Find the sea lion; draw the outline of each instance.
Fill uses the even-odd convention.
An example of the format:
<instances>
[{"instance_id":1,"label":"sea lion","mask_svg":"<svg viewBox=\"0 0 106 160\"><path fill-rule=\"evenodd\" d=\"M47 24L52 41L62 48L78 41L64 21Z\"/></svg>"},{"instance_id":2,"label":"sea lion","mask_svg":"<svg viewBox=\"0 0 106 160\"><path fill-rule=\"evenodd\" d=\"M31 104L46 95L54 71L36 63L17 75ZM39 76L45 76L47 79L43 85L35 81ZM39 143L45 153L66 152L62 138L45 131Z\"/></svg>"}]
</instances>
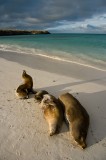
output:
<instances>
[{"instance_id":1,"label":"sea lion","mask_svg":"<svg viewBox=\"0 0 106 160\"><path fill-rule=\"evenodd\" d=\"M22 76L23 80L23 84L19 85L19 86L15 92L15 93L18 97L22 99L23 98L29 98L29 94L31 93L35 93L37 92L33 90L33 80L31 76L27 74L25 70L23 70Z\"/></svg>"},{"instance_id":2,"label":"sea lion","mask_svg":"<svg viewBox=\"0 0 106 160\"><path fill-rule=\"evenodd\" d=\"M41 91L36 92L35 97L34 97L36 101L40 103L42 100L44 95L47 94L48 94L48 92L44 90L39 90Z\"/></svg>"},{"instance_id":3,"label":"sea lion","mask_svg":"<svg viewBox=\"0 0 106 160\"><path fill-rule=\"evenodd\" d=\"M44 115L45 118L48 123L49 127L49 135L51 136L58 132L62 124L63 118L63 112L61 107L62 107L59 101L54 96L47 94L46 93L43 97L43 98L40 105L43 111Z\"/></svg>"},{"instance_id":4,"label":"sea lion","mask_svg":"<svg viewBox=\"0 0 106 160\"><path fill-rule=\"evenodd\" d=\"M19 85L19 86L16 91L15 93L17 97L18 95L18 98L23 99L29 98L27 89L26 88L26 84L23 84Z\"/></svg>"},{"instance_id":5,"label":"sea lion","mask_svg":"<svg viewBox=\"0 0 106 160\"><path fill-rule=\"evenodd\" d=\"M26 88L28 92L29 93L33 93L34 95L35 91L33 89L33 80L31 76L27 74L25 70L23 70L22 76L24 83L25 85L26 83Z\"/></svg>"},{"instance_id":6,"label":"sea lion","mask_svg":"<svg viewBox=\"0 0 106 160\"><path fill-rule=\"evenodd\" d=\"M77 99L70 94L68 93L66 93L59 96L59 98L60 102L62 103L64 107L66 120L68 121L69 127L72 135L74 139L81 148L83 149L87 147L86 142L87 133L89 125L89 116L87 112L80 103Z\"/></svg>"}]
</instances>

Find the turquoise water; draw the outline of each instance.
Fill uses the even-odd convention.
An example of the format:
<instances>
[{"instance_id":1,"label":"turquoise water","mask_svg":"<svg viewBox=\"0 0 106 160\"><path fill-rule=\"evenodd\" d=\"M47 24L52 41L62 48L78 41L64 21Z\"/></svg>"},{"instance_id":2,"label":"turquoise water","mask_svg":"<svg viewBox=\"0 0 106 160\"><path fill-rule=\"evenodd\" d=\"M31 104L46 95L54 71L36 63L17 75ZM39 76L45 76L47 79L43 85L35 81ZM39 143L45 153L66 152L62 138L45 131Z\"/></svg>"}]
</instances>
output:
<instances>
[{"instance_id":1,"label":"turquoise water","mask_svg":"<svg viewBox=\"0 0 106 160\"><path fill-rule=\"evenodd\" d=\"M4 36L0 37L0 50L14 51L22 53L36 54L40 56L46 55L50 58L52 58L67 61L67 62L70 61L86 65L97 67L102 69L106 69L106 35L104 34L50 34L46 35L29 35L9 36Z\"/></svg>"}]
</instances>

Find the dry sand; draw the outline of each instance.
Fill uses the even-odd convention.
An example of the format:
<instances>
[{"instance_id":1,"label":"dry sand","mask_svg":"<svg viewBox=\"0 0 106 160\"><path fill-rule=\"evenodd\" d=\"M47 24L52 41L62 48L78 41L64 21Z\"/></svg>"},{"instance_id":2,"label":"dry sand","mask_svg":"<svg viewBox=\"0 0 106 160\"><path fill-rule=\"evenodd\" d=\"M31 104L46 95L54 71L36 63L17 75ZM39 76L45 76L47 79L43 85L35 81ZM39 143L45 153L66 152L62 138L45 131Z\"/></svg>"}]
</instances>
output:
<instances>
[{"instance_id":1,"label":"dry sand","mask_svg":"<svg viewBox=\"0 0 106 160\"><path fill-rule=\"evenodd\" d=\"M101 71L91 68L82 66L75 64L67 63L63 62L45 58L44 57L7 52L0 51L0 160L106 160L106 72ZM48 132L48 126L44 118L41 110L37 103L33 102L35 101L32 94L29 99L25 100L20 100L16 98L15 94L15 90L22 81L21 75L24 68L33 78L34 84L34 88L38 90L44 89L48 91L57 97L60 93L69 92L73 94L78 99L88 112L90 116L90 125L87 140L88 147L84 150L82 150L73 143L70 137L70 135L67 127L64 122L61 130L59 134L51 137L49 137Z\"/></svg>"}]
</instances>

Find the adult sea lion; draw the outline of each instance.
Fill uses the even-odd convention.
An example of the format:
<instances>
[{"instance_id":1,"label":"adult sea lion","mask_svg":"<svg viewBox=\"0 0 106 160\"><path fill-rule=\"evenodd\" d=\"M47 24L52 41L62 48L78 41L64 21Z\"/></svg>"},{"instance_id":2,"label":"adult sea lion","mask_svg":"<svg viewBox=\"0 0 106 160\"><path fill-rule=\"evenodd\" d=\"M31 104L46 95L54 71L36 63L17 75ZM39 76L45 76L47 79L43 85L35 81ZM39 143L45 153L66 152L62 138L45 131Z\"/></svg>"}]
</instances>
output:
<instances>
[{"instance_id":1,"label":"adult sea lion","mask_svg":"<svg viewBox=\"0 0 106 160\"><path fill-rule=\"evenodd\" d=\"M61 107L62 107L58 100L59 99L57 99L53 96L49 94L45 94L43 97L43 98L40 105L43 111L44 115L45 118L48 123L49 127L49 135L51 136L58 132L62 124L63 118L63 111Z\"/></svg>"},{"instance_id":2,"label":"adult sea lion","mask_svg":"<svg viewBox=\"0 0 106 160\"><path fill-rule=\"evenodd\" d=\"M28 98L29 97L29 93L35 93L35 91L33 89L33 80L31 76L27 74L25 70L23 70L22 76L23 80L23 84L19 85L19 86L16 90L15 92L18 97L21 98Z\"/></svg>"},{"instance_id":3,"label":"adult sea lion","mask_svg":"<svg viewBox=\"0 0 106 160\"><path fill-rule=\"evenodd\" d=\"M81 148L83 149L87 147L86 142L87 133L89 125L89 116L87 112L77 99L70 94L68 93L66 93L61 95L60 94L59 99L63 105L65 111L65 115L66 119L68 122L71 133L74 139Z\"/></svg>"}]
</instances>

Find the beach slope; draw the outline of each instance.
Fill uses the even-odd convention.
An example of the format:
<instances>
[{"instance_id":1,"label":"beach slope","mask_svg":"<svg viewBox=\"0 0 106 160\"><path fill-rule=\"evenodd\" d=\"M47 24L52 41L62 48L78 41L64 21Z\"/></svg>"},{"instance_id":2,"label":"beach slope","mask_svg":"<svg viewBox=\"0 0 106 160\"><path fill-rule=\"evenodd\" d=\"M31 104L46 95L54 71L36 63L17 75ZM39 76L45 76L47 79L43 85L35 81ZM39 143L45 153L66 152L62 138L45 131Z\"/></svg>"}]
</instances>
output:
<instances>
[{"instance_id":1,"label":"beach slope","mask_svg":"<svg viewBox=\"0 0 106 160\"><path fill-rule=\"evenodd\" d=\"M106 71L102 71L92 68L86 66L82 66L77 64L63 62L39 56L27 55L18 53L6 52L0 51L0 160L43 160L83 160L106 160ZM19 100L15 95L15 90L22 82L21 74L24 69L33 77L34 87L36 90L40 90L44 89L52 94L57 97L62 93L68 92L74 95L81 103L87 111L90 117L90 125L87 140L88 147L84 150L82 150L74 144L70 136L69 130L64 122L61 130L59 134L51 137L48 134L48 126L43 116L41 109L38 104L34 100L34 95L31 95L29 99L23 100Z\"/></svg>"}]
</instances>

